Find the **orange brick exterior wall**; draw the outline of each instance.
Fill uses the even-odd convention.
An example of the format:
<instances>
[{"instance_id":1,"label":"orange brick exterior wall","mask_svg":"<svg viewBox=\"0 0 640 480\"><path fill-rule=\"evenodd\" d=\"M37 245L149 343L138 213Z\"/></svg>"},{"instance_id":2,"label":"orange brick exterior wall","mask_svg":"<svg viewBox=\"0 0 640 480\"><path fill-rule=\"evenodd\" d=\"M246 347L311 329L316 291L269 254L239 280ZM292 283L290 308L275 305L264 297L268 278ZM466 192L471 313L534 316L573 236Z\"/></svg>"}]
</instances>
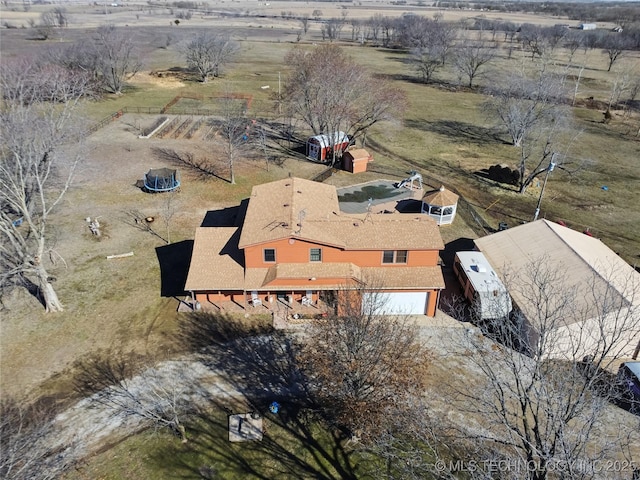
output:
<instances>
[{"instance_id":1,"label":"orange brick exterior wall","mask_svg":"<svg viewBox=\"0 0 640 480\"><path fill-rule=\"evenodd\" d=\"M339 248L320 245L297 239L291 245L287 239L249 247L244 250L245 256L246 268L267 268L275 264L271 262L265 263L262 258L264 249L272 248L276 250L276 263L310 263L310 248L322 248L322 263L351 263L363 267L374 267L385 266L391 268L395 266L438 266L439 255L438 251L413 250L408 252L407 264L382 264L382 258L383 252L378 250L343 250Z\"/></svg>"}]
</instances>

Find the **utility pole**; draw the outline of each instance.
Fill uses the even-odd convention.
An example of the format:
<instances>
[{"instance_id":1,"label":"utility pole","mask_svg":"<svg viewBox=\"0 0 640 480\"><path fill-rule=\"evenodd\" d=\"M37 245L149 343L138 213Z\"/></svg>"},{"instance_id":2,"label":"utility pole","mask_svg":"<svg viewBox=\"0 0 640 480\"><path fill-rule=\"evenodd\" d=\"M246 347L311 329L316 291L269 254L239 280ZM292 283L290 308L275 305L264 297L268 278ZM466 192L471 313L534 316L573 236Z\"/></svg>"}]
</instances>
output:
<instances>
[{"instance_id":1,"label":"utility pole","mask_svg":"<svg viewBox=\"0 0 640 480\"><path fill-rule=\"evenodd\" d=\"M279 71L278 74L278 113L281 114L281 75Z\"/></svg>"},{"instance_id":2,"label":"utility pole","mask_svg":"<svg viewBox=\"0 0 640 480\"><path fill-rule=\"evenodd\" d=\"M552 155L549 165L546 170L546 174L540 194L534 216L533 221L537 220L540 212L540 208L544 192L550 172L554 170L556 163L554 162L556 155L555 151Z\"/></svg>"}]
</instances>

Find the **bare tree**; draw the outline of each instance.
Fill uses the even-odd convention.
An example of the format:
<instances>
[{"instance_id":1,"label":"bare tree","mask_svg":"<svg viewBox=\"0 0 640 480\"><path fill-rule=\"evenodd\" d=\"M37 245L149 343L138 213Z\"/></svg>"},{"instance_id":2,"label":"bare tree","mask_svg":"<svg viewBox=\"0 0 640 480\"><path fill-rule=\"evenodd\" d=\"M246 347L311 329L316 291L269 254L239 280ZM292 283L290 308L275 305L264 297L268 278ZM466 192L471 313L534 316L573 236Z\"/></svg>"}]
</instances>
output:
<instances>
[{"instance_id":1,"label":"bare tree","mask_svg":"<svg viewBox=\"0 0 640 480\"><path fill-rule=\"evenodd\" d=\"M1 111L0 185L0 286L19 284L34 288L48 312L61 311L63 307L53 287L47 259L56 260L56 254L49 243L50 216L70 187L76 165L80 158L80 152L67 143L81 144L82 128L73 121L78 101L88 92L88 82L82 76L70 76L68 72L56 66L21 63L8 66L2 70L1 81L5 107Z\"/></svg>"},{"instance_id":2,"label":"bare tree","mask_svg":"<svg viewBox=\"0 0 640 480\"><path fill-rule=\"evenodd\" d=\"M310 51L295 49L288 54L286 61L293 68L284 90L284 101L290 112L301 119L315 135L326 134L331 136L341 131L352 137L365 137L369 128L379 122L395 118L402 110L405 100L405 95L382 80L375 79L364 69L355 64L339 47L332 45L322 45ZM341 152L334 151L332 165ZM338 143L336 139L332 138L333 143Z\"/></svg>"},{"instance_id":3,"label":"bare tree","mask_svg":"<svg viewBox=\"0 0 640 480\"><path fill-rule=\"evenodd\" d=\"M435 72L442 67L441 53L437 47L420 47L412 49L410 55L410 61L419 75L423 83L430 83Z\"/></svg>"},{"instance_id":4,"label":"bare tree","mask_svg":"<svg viewBox=\"0 0 640 480\"><path fill-rule=\"evenodd\" d=\"M63 7L56 7L51 11L55 14L58 27L63 28L68 26L68 21L67 10Z\"/></svg>"},{"instance_id":5,"label":"bare tree","mask_svg":"<svg viewBox=\"0 0 640 480\"><path fill-rule=\"evenodd\" d=\"M223 66L231 61L234 57L238 50L237 46L227 35L221 34L200 33L185 44L182 49L184 55L186 59L188 67L196 71L203 83L206 83L211 76L218 77Z\"/></svg>"},{"instance_id":6,"label":"bare tree","mask_svg":"<svg viewBox=\"0 0 640 480\"><path fill-rule=\"evenodd\" d=\"M424 380L424 373L428 363L428 355L420 341L417 327L404 317L384 317L377 314L385 298L376 291L364 287L360 290L347 290L338 292L338 315L314 323L301 348L300 363L329 421L347 429L349 433L365 440L373 437L394 420L394 411L401 411L411 399L420 397Z\"/></svg>"},{"instance_id":7,"label":"bare tree","mask_svg":"<svg viewBox=\"0 0 640 480\"><path fill-rule=\"evenodd\" d=\"M616 61L623 57L627 49L629 48L629 44L625 38L625 37L619 34L610 34L603 39L602 44L603 52L608 56L608 64L607 71L610 71Z\"/></svg>"},{"instance_id":8,"label":"bare tree","mask_svg":"<svg viewBox=\"0 0 640 480\"><path fill-rule=\"evenodd\" d=\"M36 478L44 480L59 478L61 474L68 466L63 455L58 455L50 448L46 446L46 437L53 431L52 422L52 412L35 405L27 405L14 399L9 398L0 402L0 476L5 479L20 480L28 480Z\"/></svg>"},{"instance_id":9,"label":"bare tree","mask_svg":"<svg viewBox=\"0 0 640 480\"><path fill-rule=\"evenodd\" d=\"M172 220L175 214L178 207L177 202L177 190L173 190L169 192L164 192L164 197L161 204L161 213L162 215L166 233L166 237L165 240L167 244L171 244L171 226Z\"/></svg>"},{"instance_id":10,"label":"bare tree","mask_svg":"<svg viewBox=\"0 0 640 480\"><path fill-rule=\"evenodd\" d=\"M532 61L536 56L543 57L548 46L546 36L542 27L533 24L525 23L520 26L520 30L518 35L518 39L522 44L525 49L530 51Z\"/></svg>"},{"instance_id":11,"label":"bare tree","mask_svg":"<svg viewBox=\"0 0 640 480\"><path fill-rule=\"evenodd\" d=\"M53 36L55 32L55 28L58 27L58 21L56 15L53 11L46 11L41 14L39 23L37 26L37 32L39 40L47 40Z\"/></svg>"},{"instance_id":12,"label":"bare tree","mask_svg":"<svg viewBox=\"0 0 640 480\"><path fill-rule=\"evenodd\" d=\"M131 417L141 420L151 426L167 428L181 438L183 442L187 442L186 431L181 419L193 408L193 396L198 394L197 385L186 385L183 378L188 375L182 371L183 365L178 362L165 362L161 368L147 368L134 376L127 362L119 355L103 358L94 356L82 365L76 381L76 390L87 396L92 403L105 406L113 411L113 415L125 418Z\"/></svg>"},{"instance_id":13,"label":"bare tree","mask_svg":"<svg viewBox=\"0 0 640 480\"><path fill-rule=\"evenodd\" d=\"M484 110L499 121L500 126L506 130L513 145L519 148L518 169L519 173L518 190L523 194L529 185L539 176L548 170L553 153L566 149L566 137L572 134L567 108L563 104L565 75L549 71L548 65L542 64L532 77L522 72L513 72L505 79L496 79L488 90L490 94L483 105ZM568 171L569 167L566 156L558 155L553 164Z\"/></svg>"},{"instance_id":14,"label":"bare tree","mask_svg":"<svg viewBox=\"0 0 640 480\"><path fill-rule=\"evenodd\" d=\"M327 37L330 41L339 40L341 32L343 28L345 23L344 19L335 17L328 20L321 26L321 31L323 38Z\"/></svg>"},{"instance_id":15,"label":"bare tree","mask_svg":"<svg viewBox=\"0 0 640 480\"><path fill-rule=\"evenodd\" d=\"M494 59L496 53L492 45L488 45L483 41L474 41L466 40L461 45L456 48L456 54L454 60L454 67L460 78L466 77L468 80L467 87L472 88L474 82L482 73L482 69L490 62Z\"/></svg>"},{"instance_id":16,"label":"bare tree","mask_svg":"<svg viewBox=\"0 0 640 480\"><path fill-rule=\"evenodd\" d=\"M301 25L303 32L305 35L308 31L309 25L309 18L306 16L304 16L298 19Z\"/></svg>"},{"instance_id":17,"label":"bare tree","mask_svg":"<svg viewBox=\"0 0 640 480\"><path fill-rule=\"evenodd\" d=\"M473 436L479 441L518 462L521 467L515 476L535 480L545 480L561 465L563 478L593 478L588 463L608 459L624 458L627 453L625 441L638 442L638 428L627 422L615 426L616 437L608 439L601 435L600 425L615 396L610 371L615 362L640 338L640 318L637 300L640 290L637 274L628 278L615 271L606 282L594 274L592 280L582 279L580 285L570 281L560 265L551 265L548 259L542 258L531 262L523 270L507 274L505 284L523 308L510 319L492 320L487 327L505 346L498 347L473 331L467 331L465 339L474 351L470 359L484 373L484 383L475 389L458 390L465 411L484 418L492 426ZM580 310L575 300L578 296L588 299L588 307ZM597 448L588 448L597 439Z\"/></svg>"},{"instance_id":18,"label":"bare tree","mask_svg":"<svg viewBox=\"0 0 640 480\"><path fill-rule=\"evenodd\" d=\"M138 72L142 65L141 59L136 52L135 43L132 37L119 30L114 25L108 24L101 26L97 29L93 44L93 53L96 58L102 84L107 91L116 94L120 94L126 81L132 77Z\"/></svg>"},{"instance_id":19,"label":"bare tree","mask_svg":"<svg viewBox=\"0 0 640 480\"><path fill-rule=\"evenodd\" d=\"M235 165L238 158L244 153L248 152L253 146L254 141L252 127L252 123L246 116L245 107L242 102L235 99L231 94L227 94L221 101L222 115L220 119L214 122L214 128L217 134L213 137L215 142L222 148L229 171L229 182L235 185Z\"/></svg>"},{"instance_id":20,"label":"bare tree","mask_svg":"<svg viewBox=\"0 0 640 480\"><path fill-rule=\"evenodd\" d=\"M558 75L549 72L542 66L533 78L521 71L502 76L502 81L496 80L488 90L489 96L483 106L485 110L499 119L501 124L507 131L514 146L520 147L534 128L543 123L552 121L558 113L563 96L563 79Z\"/></svg>"}]
</instances>

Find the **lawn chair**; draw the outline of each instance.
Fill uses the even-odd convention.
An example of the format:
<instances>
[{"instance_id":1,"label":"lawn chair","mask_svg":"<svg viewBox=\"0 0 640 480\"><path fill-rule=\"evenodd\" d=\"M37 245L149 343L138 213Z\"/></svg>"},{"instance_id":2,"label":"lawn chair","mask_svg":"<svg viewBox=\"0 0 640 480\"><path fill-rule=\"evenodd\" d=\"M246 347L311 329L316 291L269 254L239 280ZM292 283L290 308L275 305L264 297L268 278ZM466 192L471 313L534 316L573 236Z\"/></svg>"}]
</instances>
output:
<instances>
[{"instance_id":1,"label":"lawn chair","mask_svg":"<svg viewBox=\"0 0 640 480\"><path fill-rule=\"evenodd\" d=\"M313 303L312 298L312 293L308 291L306 295L301 298L301 305L306 306L312 306Z\"/></svg>"},{"instance_id":2,"label":"lawn chair","mask_svg":"<svg viewBox=\"0 0 640 480\"><path fill-rule=\"evenodd\" d=\"M262 303L261 299L260 299L257 291L252 291L251 294L251 301L250 301L252 306L255 307L262 305Z\"/></svg>"}]
</instances>

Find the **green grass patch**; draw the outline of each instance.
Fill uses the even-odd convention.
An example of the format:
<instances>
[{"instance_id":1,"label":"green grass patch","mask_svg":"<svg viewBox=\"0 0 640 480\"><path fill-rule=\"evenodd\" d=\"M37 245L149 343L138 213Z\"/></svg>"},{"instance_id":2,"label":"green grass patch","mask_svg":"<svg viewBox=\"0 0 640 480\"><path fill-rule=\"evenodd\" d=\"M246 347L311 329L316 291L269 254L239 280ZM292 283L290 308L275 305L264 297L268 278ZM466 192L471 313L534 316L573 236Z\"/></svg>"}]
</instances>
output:
<instances>
[{"instance_id":1,"label":"green grass patch","mask_svg":"<svg viewBox=\"0 0 640 480\"><path fill-rule=\"evenodd\" d=\"M93 457L74 471L67 473L63 478L67 480L77 480L89 478L99 478L107 480L146 480L188 478L223 478L227 480L266 479L301 479L306 478L327 479L374 478L375 469L370 458L364 463L363 457L344 445L344 441L318 423L305 411L285 404L278 415L270 414L263 418L264 434L262 441L231 443L228 439L228 417L224 410L216 408L187 422L188 443L183 444L175 437L163 431L150 430L133 436Z\"/></svg>"}]
</instances>

